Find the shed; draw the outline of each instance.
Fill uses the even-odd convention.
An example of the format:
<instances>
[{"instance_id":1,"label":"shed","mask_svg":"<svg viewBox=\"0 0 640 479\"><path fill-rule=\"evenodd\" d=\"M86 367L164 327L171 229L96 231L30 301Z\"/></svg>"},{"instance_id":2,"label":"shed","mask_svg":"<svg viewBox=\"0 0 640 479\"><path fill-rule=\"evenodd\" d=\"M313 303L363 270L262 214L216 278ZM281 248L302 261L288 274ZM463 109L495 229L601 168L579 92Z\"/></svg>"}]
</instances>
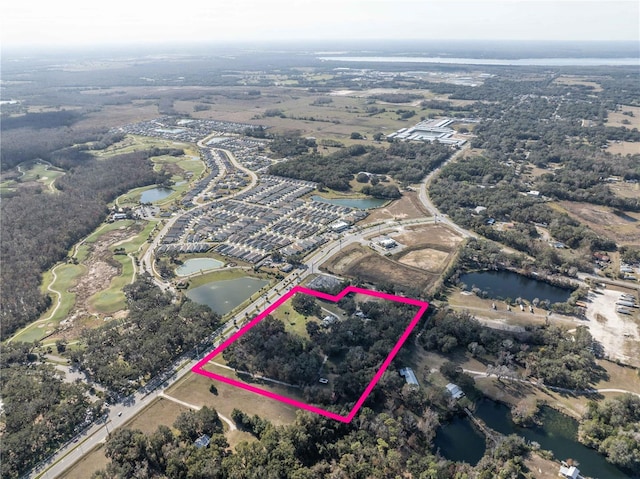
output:
<instances>
[{"instance_id":1,"label":"shed","mask_svg":"<svg viewBox=\"0 0 640 479\"><path fill-rule=\"evenodd\" d=\"M198 438L194 443L195 447L199 449L203 447L207 447L209 445L210 441L210 436L204 434Z\"/></svg>"},{"instance_id":2,"label":"shed","mask_svg":"<svg viewBox=\"0 0 640 479\"><path fill-rule=\"evenodd\" d=\"M579 469L578 469L574 466L566 466L562 465L560 469L559 474L566 478L573 479L577 479L581 477Z\"/></svg>"},{"instance_id":3,"label":"shed","mask_svg":"<svg viewBox=\"0 0 640 479\"><path fill-rule=\"evenodd\" d=\"M451 395L454 399L458 399L464 396L464 392L461 390L459 386L452 383L446 384L446 388Z\"/></svg>"},{"instance_id":4,"label":"shed","mask_svg":"<svg viewBox=\"0 0 640 479\"><path fill-rule=\"evenodd\" d=\"M404 367L399 370L399 374L404 377L407 383L413 386L419 387L419 384L416 376L412 369L408 367Z\"/></svg>"}]
</instances>

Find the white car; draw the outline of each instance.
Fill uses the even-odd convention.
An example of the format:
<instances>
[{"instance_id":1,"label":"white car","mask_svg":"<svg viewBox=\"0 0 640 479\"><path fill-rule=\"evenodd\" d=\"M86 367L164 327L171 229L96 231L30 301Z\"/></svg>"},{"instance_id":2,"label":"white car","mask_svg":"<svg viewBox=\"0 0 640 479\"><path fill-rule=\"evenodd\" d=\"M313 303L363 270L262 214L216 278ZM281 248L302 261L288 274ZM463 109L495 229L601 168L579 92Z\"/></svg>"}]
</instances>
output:
<instances>
[{"instance_id":1,"label":"white car","mask_svg":"<svg viewBox=\"0 0 640 479\"><path fill-rule=\"evenodd\" d=\"M320 378L319 381L322 384L328 384L329 380L326 378Z\"/></svg>"}]
</instances>

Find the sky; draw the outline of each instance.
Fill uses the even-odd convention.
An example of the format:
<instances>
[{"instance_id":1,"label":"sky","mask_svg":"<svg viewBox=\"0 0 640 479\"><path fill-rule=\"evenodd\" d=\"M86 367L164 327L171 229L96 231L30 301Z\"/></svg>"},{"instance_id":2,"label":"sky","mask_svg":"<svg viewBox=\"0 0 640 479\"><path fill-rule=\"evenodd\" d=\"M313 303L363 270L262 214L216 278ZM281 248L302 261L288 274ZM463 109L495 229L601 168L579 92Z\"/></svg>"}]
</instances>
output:
<instances>
[{"instance_id":1,"label":"sky","mask_svg":"<svg viewBox=\"0 0 640 479\"><path fill-rule=\"evenodd\" d=\"M472 40L545 40L578 41L589 40L640 41L640 0L362 0L111 0L104 2L88 0L5 0L0 3L0 41L3 47L24 46L51 46L132 45L166 43L268 41L377 39Z\"/></svg>"}]
</instances>

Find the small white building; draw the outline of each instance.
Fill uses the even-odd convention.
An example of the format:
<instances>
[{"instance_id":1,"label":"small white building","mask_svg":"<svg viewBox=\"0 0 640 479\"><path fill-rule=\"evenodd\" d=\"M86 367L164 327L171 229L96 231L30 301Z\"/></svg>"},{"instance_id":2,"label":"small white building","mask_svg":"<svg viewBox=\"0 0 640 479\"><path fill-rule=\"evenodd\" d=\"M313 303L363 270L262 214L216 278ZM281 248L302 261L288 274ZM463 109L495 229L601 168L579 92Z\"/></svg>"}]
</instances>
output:
<instances>
[{"instance_id":1,"label":"small white building","mask_svg":"<svg viewBox=\"0 0 640 479\"><path fill-rule=\"evenodd\" d=\"M397 246L397 242L394 240L390 238L386 238L379 241L379 244L383 247L387 249L389 249L393 248Z\"/></svg>"},{"instance_id":2,"label":"small white building","mask_svg":"<svg viewBox=\"0 0 640 479\"><path fill-rule=\"evenodd\" d=\"M329 225L330 229L334 232L338 233L343 231L349 228L350 224L344 221L337 221Z\"/></svg>"},{"instance_id":3,"label":"small white building","mask_svg":"<svg viewBox=\"0 0 640 479\"><path fill-rule=\"evenodd\" d=\"M452 383L446 384L446 388L451 395L454 399L458 399L464 396L465 395L464 393L459 386Z\"/></svg>"},{"instance_id":4,"label":"small white building","mask_svg":"<svg viewBox=\"0 0 640 479\"><path fill-rule=\"evenodd\" d=\"M574 466L567 466L563 465L560 469L559 473L562 477L572 479L576 479L581 478L579 469L578 469Z\"/></svg>"}]
</instances>

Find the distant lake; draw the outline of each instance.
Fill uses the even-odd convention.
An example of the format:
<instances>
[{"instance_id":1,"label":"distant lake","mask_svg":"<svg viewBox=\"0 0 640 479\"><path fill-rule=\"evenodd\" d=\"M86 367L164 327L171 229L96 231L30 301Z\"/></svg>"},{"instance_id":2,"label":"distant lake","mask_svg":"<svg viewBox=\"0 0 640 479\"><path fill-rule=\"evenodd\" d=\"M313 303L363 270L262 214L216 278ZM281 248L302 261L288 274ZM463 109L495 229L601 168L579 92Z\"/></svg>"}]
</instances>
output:
<instances>
[{"instance_id":1,"label":"distant lake","mask_svg":"<svg viewBox=\"0 0 640 479\"><path fill-rule=\"evenodd\" d=\"M170 188L163 188L157 187L144 191L142 194L140 200L141 203L152 203L164 199L170 195L175 191Z\"/></svg>"},{"instance_id":2,"label":"distant lake","mask_svg":"<svg viewBox=\"0 0 640 479\"><path fill-rule=\"evenodd\" d=\"M329 61L356 62L421 63L457 64L476 65L513 66L640 66L640 58L535 58L513 59L470 58L450 57L413 57L391 56L328 56L319 58L320 60Z\"/></svg>"},{"instance_id":3,"label":"distant lake","mask_svg":"<svg viewBox=\"0 0 640 479\"><path fill-rule=\"evenodd\" d=\"M511 298L512 300L518 297L531 301L536 298L543 300L548 300L552 303L561 302L565 302L570 296L571 290L562 288L509 271L483 271L464 274L460 277L460 281L470 289L474 286L487 293L488 297L495 299L502 299Z\"/></svg>"},{"instance_id":4,"label":"distant lake","mask_svg":"<svg viewBox=\"0 0 640 479\"><path fill-rule=\"evenodd\" d=\"M223 262L212 258L195 258L186 260L182 265L175 269L178 276L185 276L202 271L207 271L219 268L225 265Z\"/></svg>"},{"instance_id":5,"label":"distant lake","mask_svg":"<svg viewBox=\"0 0 640 479\"><path fill-rule=\"evenodd\" d=\"M218 281L213 281L187 291L186 296L194 302L207 305L213 310L221 315L225 315L269 283L269 281L250 277L243 277L235 279Z\"/></svg>"},{"instance_id":6,"label":"distant lake","mask_svg":"<svg viewBox=\"0 0 640 479\"><path fill-rule=\"evenodd\" d=\"M328 199L317 195L312 196L312 200L324 203L353 208L365 210L382 206L390 200L374 198L357 198L351 199L347 198L333 199Z\"/></svg>"}]
</instances>

